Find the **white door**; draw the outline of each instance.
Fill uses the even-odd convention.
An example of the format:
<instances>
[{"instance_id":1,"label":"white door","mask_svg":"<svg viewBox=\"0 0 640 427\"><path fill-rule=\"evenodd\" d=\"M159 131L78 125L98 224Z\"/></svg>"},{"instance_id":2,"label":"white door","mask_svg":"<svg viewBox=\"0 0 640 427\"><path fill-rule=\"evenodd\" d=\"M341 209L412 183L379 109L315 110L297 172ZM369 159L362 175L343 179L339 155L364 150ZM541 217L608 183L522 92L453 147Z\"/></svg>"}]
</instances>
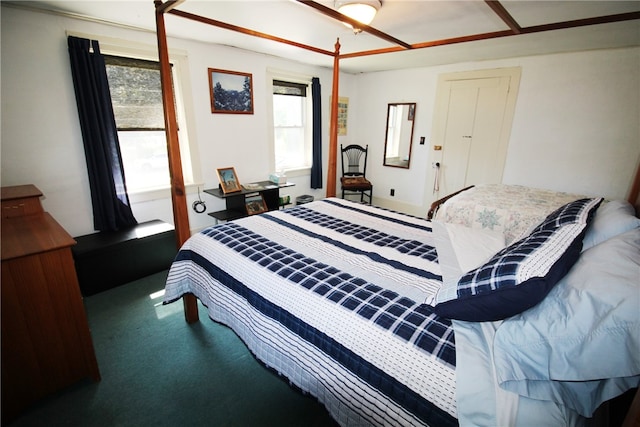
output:
<instances>
[{"instance_id":1,"label":"white door","mask_svg":"<svg viewBox=\"0 0 640 427\"><path fill-rule=\"evenodd\" d=\"M433 185L426 185L429 193L425 199L430 202L467 186L485 183L500 183L502 179L520 71L519 69L499 69L442 76L439 82L432 138L432 165L438 163L440 168L433 168L430 175Z\"/></svg>"}]
</instances>

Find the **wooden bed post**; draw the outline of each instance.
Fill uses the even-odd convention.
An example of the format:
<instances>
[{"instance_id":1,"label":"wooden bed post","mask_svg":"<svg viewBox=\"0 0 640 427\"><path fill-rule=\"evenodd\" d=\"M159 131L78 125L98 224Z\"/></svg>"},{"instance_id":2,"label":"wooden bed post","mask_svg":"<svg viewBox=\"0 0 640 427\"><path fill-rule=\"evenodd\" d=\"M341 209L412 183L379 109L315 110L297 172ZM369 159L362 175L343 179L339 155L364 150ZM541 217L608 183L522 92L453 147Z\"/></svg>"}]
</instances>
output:
<instances>
[{"instance_id":1,"label":"wooden bed post","mask_svg":"<svg viewBox=\"0 0 640 427\"><path fill-rule=\"evenodd\" d=\"M174 95L172 88L171 66L170 66L164 19L164 12L170 8L175 6L176 2L168 2L164 5L161 0L156 0L156 18L158 46L165 126L169 164L169 169L171 177L171 194L176 235L178 250L191 235L188 215L187 204L180 153ZM188 294L183 297L183 302L186 322L191 323L198 321L198 310L195 296Z\"/></svg>"},{"instance_id":2,"label":"wooden bed post","mask_svg":"<svg viewBox=\"0 0 640 427\"><path fill-rule=\"evenodd\" d=\"M340 44L338 38L335 45L333 76L330 122L330 132L328 166L327 177L327 182L326 197L336 197L336 192L337 144L338 124L337 126L338 110L339 78L339 60Z\"/></svg>"}]
</instances>

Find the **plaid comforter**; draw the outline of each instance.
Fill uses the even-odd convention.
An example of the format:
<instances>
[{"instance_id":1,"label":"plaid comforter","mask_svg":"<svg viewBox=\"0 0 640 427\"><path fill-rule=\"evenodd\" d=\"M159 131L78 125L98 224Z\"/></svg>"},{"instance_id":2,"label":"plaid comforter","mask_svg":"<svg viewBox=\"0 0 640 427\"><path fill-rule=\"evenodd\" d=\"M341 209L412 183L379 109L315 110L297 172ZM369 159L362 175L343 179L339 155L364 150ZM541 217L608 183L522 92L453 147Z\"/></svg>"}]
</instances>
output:
<instances>
[{"instance_id":1,"label":"plaid comforter","mask_svg":"<svg viewBox=\"0 0 640 427\"><path fill-rule=\"evenodd\" d=\"M193 293L206 305L212 318L231 327L259 359L285 376L296 386L318 398L342 426L376 425L395 426L420 425L456 425L454 336L450 321L433 313L434 296L441 284L440 271L428 221L339 199L326 199L285 210L271 212L211 227L192 237L179 252L167 279L165 302L175 301L186 293Z\"/></svg>"}]
</instances>

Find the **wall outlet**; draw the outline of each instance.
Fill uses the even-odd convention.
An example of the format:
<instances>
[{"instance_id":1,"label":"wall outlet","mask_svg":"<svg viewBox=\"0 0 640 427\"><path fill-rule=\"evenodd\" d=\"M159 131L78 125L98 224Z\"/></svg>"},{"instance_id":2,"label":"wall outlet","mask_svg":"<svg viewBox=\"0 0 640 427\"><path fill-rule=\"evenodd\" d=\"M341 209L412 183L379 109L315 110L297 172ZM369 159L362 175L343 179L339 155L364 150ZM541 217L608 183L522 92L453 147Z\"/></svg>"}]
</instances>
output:
<instances>
[{"instance_id":1,"label":"wall outlet","mask_svg":"<svg viewBox=\"0 0 640 427\"><path fill-rule=\"evenodd\" d=\"M424 145L425 143L425 138L423 135L421 138L420 136L419 143L420 145Z\"/></svg>"},{"instance_id":2,"label":"wall outlet","mask_svg":"<svg viewBox=\"0 0 640 427\"><path fill-rule=\"evenodd\" d=\"M390 189L390 196L395 196L395 189Z\"/></svg>"}]
</instances>

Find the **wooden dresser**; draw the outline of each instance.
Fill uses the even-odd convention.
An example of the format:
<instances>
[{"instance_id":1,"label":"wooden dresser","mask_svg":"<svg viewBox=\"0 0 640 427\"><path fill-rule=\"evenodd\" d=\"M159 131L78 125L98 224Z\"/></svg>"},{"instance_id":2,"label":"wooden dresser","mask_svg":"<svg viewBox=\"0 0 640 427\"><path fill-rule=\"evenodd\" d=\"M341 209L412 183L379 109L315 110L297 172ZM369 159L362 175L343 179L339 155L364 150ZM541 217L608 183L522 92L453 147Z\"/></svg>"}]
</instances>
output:
<instances>
[{"instance_id":1,"label":"wooden dresser","mask_svg":"<svg viewBox=\"0 0 640 427\"><path fill-rule=\"evenodd\" d=\"M22 411L39 399L85 378L100 381L100 375L74 265L71 248L76 242L55 220L49 213L43 211L40 201L42 194L34 185L1 187L2 210L1 229L1 331L2 419L3 424L18 416Z\"/></svg>"}]
</instances>

